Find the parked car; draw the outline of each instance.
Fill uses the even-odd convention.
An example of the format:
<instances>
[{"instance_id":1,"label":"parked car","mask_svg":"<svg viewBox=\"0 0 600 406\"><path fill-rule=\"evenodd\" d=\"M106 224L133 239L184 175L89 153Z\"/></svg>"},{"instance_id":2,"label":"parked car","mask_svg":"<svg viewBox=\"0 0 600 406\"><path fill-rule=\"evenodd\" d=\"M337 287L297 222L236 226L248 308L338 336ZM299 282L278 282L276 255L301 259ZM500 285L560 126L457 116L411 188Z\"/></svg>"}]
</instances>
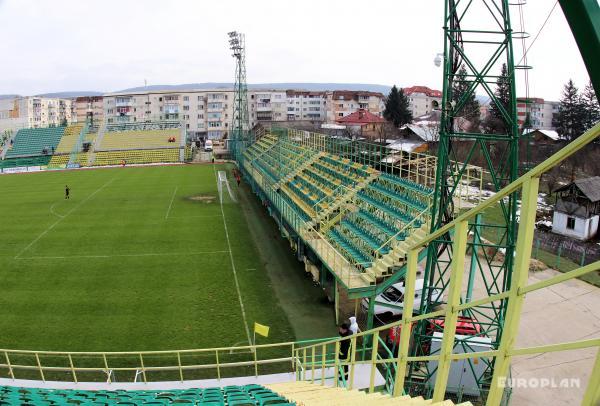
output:
<instances>
[{"instance_id":1,"label":"parked car","mask_svg":"<svg viewBox=\"0 0 600 406\"><path fill-rule=\"evenodd\" d=\"M213 151L213 141L211 140L206 140L204 146L204 151L209 152L209 151Z\"/></svg>"},{"instance_id":2,"label":"parked car","mask_svg":"<svg viewBox=\"0 0 600 406\"><path fill-rule=\"evenodd\" d=\"M376 303L374 307L374 314L380 316L401 316L403 312L404 294L405 289L403 280L401 282L394 284L376 297ZM413 313L418 313L420 307L424 281L423 279L417 279L415 285L415 293L413 301ZM442 297L442 290L435 288L432 292L432 301L435 303L440 302ZM369 298L364 298L361 303L364 310L368 312L369 302ZM386 306L387 304L391 306Z\"/></svg>"}]
</instances>

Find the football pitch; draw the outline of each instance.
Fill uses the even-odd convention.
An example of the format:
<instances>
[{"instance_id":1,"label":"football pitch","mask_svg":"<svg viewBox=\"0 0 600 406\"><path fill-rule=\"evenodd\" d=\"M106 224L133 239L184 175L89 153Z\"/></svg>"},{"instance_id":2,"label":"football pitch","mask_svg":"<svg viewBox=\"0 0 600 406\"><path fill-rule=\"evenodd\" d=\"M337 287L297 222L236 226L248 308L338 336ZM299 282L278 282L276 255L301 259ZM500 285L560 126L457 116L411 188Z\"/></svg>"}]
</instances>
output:
<instances>
[{"instance_id":1,"label":"football pitch","mask_svg":"<svg viewBox=\"0 0 600 406\"><path fill-rule=\"evenodd\" d=\"M285 313L278 304L237 196L240 192L231 173L232 165L209 165L135 167L53 172L0 176L0 348L41 350L96 351L158 350L247 345L252 336L254 321L271 326L269 342L288 341L295 337ZM226 171L233 199L225 187L220 200L217 184L217 171ZM70 188L70 199L64 197L65 184Z\"/></svg>"}]
</instances>

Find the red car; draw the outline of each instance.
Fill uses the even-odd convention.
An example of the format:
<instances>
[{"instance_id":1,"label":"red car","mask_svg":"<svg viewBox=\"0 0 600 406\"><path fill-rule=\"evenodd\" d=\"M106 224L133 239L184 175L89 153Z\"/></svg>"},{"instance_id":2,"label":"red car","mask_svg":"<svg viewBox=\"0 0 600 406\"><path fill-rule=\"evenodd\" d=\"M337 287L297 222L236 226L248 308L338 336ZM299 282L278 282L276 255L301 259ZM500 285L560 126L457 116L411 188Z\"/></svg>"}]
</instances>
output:
<instances>
[{"instance_id":1,"label":"red car","mask_svg":"<svg viewBox=\"0 0 600 406\"><path fill-rule=\"evenodd\" d=\"M481 330L481 326L477 321L472 318L464 316L459 316L458 319L456 329L456 335L483 336ZM396 353L401 333L402 325L390 328L386 341L388 348L393 349L393 352ZM428 324L426 334L431 337L435 331L443 331L445 319L440 319L428 320ZM429 353L429 344L425 344L422 353L427 354ZM416 324L414 322L411 326L411 332ZM411 340L414 335L411 334Z\"/></svg>"}]
</instances>

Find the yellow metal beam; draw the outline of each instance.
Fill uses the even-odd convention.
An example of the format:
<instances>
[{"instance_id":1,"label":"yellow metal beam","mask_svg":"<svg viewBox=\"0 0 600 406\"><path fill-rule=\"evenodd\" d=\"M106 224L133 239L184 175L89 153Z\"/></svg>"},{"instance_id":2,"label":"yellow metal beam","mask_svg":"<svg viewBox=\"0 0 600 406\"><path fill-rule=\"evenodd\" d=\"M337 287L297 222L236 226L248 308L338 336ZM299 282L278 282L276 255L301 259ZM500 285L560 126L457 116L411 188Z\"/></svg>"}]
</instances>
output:
<instances>
[{"instance_id":1,"label":"yellow metal beam","mask_svg":"<svg viewBox=\"0 0 600 406\"><path fill-rule=\"evenodd\" d=\"M468 220L463 220L455 224L454 240L452 246L453 255L452 260L448 291L448 300L444 325L443 336L440 351L440 356L437 370L433 396L433 403L444 401L451 363L450 356L452 353L454 346L456 326L459 312L455 308L460 304L462 280L464 273L466 250L468 235Z\"/></svg>"},{"instance_id":2,"label":"yellow metal beam","mask_svg":"<svg viewBox=\"0 0 600 406\"><path fill-rule=\"evenodd\" d=\"M526 178L522 190L522 201L516 248L516 252L512 282L503 332L494 366L494 371L486 404L488 406L499 406L502 399L504 388L500 386L500 380L507 377L509 370L511 357L509 353L514 346L518 332L524 299L524 295L519 295L519 290L527 285L537 207L537 202L539 186L539 177Z\"/></svg>"}]
</instances>

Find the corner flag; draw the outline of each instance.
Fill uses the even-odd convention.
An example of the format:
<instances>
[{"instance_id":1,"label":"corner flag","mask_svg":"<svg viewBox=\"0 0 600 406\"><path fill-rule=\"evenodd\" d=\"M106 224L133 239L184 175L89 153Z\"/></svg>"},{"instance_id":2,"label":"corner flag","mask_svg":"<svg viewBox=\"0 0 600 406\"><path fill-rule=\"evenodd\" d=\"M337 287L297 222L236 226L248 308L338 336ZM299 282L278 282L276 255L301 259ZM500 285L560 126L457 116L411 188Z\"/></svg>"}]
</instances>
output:
<instances>
[{"instance_id":1,"label":"corner flag","mask_svg":"<svg viewBox=\"0 0 600 406\"><path fill-rule=\"evenodd\" d=\"M269 326L263 325L255 322L254 325L254 333L257 334L258 334L264 337L268 337L269 331Z\"/></svg>"}]
</instances>

